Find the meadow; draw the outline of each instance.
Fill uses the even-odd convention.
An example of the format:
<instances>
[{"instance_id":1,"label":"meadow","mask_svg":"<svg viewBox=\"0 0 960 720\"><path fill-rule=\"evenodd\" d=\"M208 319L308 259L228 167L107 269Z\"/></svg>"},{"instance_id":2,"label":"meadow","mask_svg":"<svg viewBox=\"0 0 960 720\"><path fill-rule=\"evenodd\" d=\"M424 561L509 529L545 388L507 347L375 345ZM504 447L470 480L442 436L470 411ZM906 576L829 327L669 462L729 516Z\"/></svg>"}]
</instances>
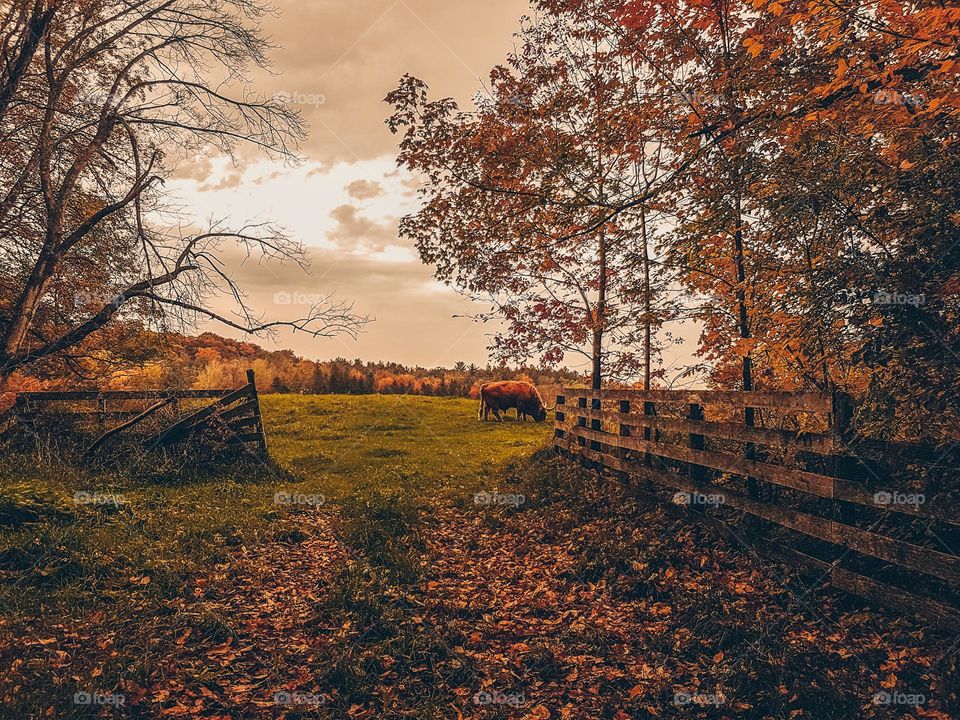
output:
<instances>
[{"instance_id":1,"label":"meadow","mask_svg":"<svg viewBox=\"0 0 960 720\"><path fill-rule=\"evenodd\" d=\"M551 423L477 422L475 401L411 396L266 396L262 399L272 464L211 462L197 454L194 472L156 460L125 469L95 470L63 465L42 454L7 455L0 463L0 719L211 717L220 720L327 718L553 718L898 717L898 709L871 701L883 689L910 688L924 695L923 717L949 718L959 690L946 640L838 595L819 591L629 489L556 458L548 451ZM499 493L513 502L477 505L475 493Z\"/></svg>"},{"instance_id":2,"label":"meadow","mask_svg":"<svg viewBox=\"0 0 960 720\"><path fill-rule=\"evenodd\" d=\"M67 627L109 627L116 635L154 633L132 668L125 654L87 668L116 684L132 676L144 683L175 639L196 620L212 638L226 631L225 618L204 611L195 619L169 618L171 604L193 581L226 564L235 549L300 538L297 515L321 508L327 510L372 491L377 497L402 491L410 507L426 506L444 496L461 502L489 484L506 463L528 456L543 447L551 431L548 423L478 423L475 400L405 396L263 395L261 399L273 465L242 463L179 476L161 462L129 469L96 470L63 464L44 452L9 455L0 460L0 641L8 650L25 629L42 649ZM34 699L42 704L48 688L59 685L56 668L43 662ZM40 716L47 708L22 703L32 694L19 690L19 703L3 699L17 710L10 717ZM97 708L70 705L62 716L83 716ZM3 660L16 666L24 659L7 656Z\"/></svg>"}]
</instances>

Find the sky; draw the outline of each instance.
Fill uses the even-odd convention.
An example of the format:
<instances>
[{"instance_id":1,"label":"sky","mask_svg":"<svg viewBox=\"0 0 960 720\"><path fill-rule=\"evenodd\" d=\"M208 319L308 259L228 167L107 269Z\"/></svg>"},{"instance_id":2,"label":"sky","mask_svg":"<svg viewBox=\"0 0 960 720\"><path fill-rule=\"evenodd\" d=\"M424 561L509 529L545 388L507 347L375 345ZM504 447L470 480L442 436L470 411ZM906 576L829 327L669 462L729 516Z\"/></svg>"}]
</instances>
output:
<instances>
[{"instance_id":1,"label":"sky","mask_svg":"<svg viewBox=\"0 0 960 720\"><path fill-rule=\"evenodd\" d=\"M383 100L406 72L427 82L432 92L468 105L492 67L505 59L520 18L527 10L526 0L279 0L279 16L265 19L264 30L280 47L273 52L274 75L253 76L254 88L269 96L279 95L298 106L310 129L299 166L291 167L264 158L246 157L238 166L222 158L208 158L181 168L177 180L167 186L196 224L227 217L232 225L272 220L310 248L310 274L290 265L243 263L227 251L224 258L248 295L247 302L268 319L300 318L310 300L330 294L355 303L355 312L375 318L359 338L317 338L281 331L276 338L255 340L267 348L288 347L307 358L356 357L432 367L461 361L485 364L491 324L479 324L466 317L489 308L473 304L433 279L433 269L421 264L413 247L396 233L399 217L416 209L416 181L395 165L397 139L383 124L391 109ZM234 337L239 336L222 325L210 324L202 328Z\"/></svg>"},{"instance_id":2,"label":"sky","mask_svg":"<svg viewBox=\"0 0 960 720\"><path fill-rule=\"evenodd\" d=\"M226 251L223 258L247 295L247 303L269 320L300 318L314 299L331 295L354 303L355 312L374 318L356 341L348 337L320 338L284 331L255 341L269 349L288 348L309 359L341 357L392 361L428 367L449 366L460 360L486 365L489 336L497 330L496 323L479 324L468 317L491 308L467 300L433 279L433 269L421 264L414 248L397 234L398 218L417 209L417 181L395 165L397 140L384 123L391 109L383 100L406 72L428 83L432 97L453 97L464 108L481 88L491 69L506 59L521 17L530 10L523 0L278 0L278 16L265 19L264 30L279 47L273 52L274 74L253 75L253 88L269 96L282 96L297 106L310 129L301 151L302 162L294 167L245 153L239 165L222 158L206 158L181 167L176 181L167 185L194 223L226 218L234 228L248 222L275 222L309 248L310 274L292 265L260 264ZM212 322L202 328L233 337L241 335ZM586 367L581 358L570 358L570 367ZM212 305L218 311L230 311L225 301Z\"/></svg>"}]
</instances>

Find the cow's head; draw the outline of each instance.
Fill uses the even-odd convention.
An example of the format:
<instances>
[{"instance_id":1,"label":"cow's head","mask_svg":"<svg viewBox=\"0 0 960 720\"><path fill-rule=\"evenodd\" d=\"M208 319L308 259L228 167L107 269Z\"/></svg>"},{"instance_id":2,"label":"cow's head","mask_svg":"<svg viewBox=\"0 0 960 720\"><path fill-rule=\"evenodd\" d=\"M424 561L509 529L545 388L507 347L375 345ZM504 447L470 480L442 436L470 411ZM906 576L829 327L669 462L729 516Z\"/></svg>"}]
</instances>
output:
<instances>
[{"instance_id":1,"label":"cow's head","mask_svg":"<svg viewBox=\"0 0 960 720\"><path fill-rule=\"evenodd\" d=\"M548 414L546 408L541 406L534 411L533 416L536 422L542 422L546 420Z\"/></svg>"}]
</instances>

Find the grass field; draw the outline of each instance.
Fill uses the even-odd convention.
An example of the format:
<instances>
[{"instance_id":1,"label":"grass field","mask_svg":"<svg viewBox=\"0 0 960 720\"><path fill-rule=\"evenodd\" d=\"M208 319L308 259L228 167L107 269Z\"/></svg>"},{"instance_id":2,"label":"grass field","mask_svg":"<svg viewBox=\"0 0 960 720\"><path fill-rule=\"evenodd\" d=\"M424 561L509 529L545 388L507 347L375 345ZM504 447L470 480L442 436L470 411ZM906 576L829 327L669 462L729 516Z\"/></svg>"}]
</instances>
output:
<instances>
[{"instance_id":1,"label":"grass field","mask_svg":"<svg viewBox=\"0 0 960 720\"><path fill-rule=\"evenodd\" d=\"M463 399L410 396L267 396L263 407L271 454L279 465L303 481L297 488L334 497L350 492L359 485L373 483L382 487L408 486L411 490L426 493L460 494L476 486L478 478L502 468L505 463L529 455L545 445L552 432L549 423L517 422L477 422L477 402Z\"/></svg>"},{"instance_id":2,"label":"grass field","mask_svg":"<svg viewBox=\"0 0 960 720\"><path fill-rule=\"evenodd\" d=\"M91 471L24 454L0 460L0 718L204 718L220 720L380 718L458 719L807 718L823 719L920 717L949 720L958 709L957 652L942 637L837 595L821 592L630 491L541 452L549 443L550 423L478 423L475 401L397 396L265 396L262 402L273 465L196 463L205 470L178 475L170 462L141 461L133 470ZM924 696L922 712L872 702L878 691ZM472 497L483 490L524 499L516 505L479 506Z\"/></svg>"},{"instance_id":3,"label":"grass field","mask_svg":"<svg viewBox=\"0 0 960 720\"><path fill-rule=\"evenodd\" d=\"M67 627L109 626L119 636L140 636L145 628L153 630L152 646L142 652L137 665L130 667L124 654L87 669L107 681L145 682L165 652L170 652L176 637L194 622L215 636L224 631L223 618L207 616L169 622L170 606L194 580L227 563L234 550L297 536L297 517L313 507L275 502L277 492L322 500L328 510L365 493L401 493L411 510L444 497L459 502L495 482L494 475L507 463L530 455L545 444L550 432L549 424L477 422L476 402L453 398L262 395L263 410L274 469L242 464L189 479L174 478L165 466L106 472L62 465L49 457L29 455L7 457L0 461L0 627L8 642L27 627L42 648ZM63 680L53 667L44 667L38 674L35 700L42 702L43 688L58 685ZM10 717L40 716L41 707L26 704ZM72 706L63 716L85 716L90 707ZM98 502L76 503L75 493L100 498Z\"/></svg>"},{"instance_id":4,"label":"grass field","mask_svg":"<svg viewBox=\"0 0 960 720\"><path fill-rule=\"evenodd\" d=\"M402 396L315 396L265 395L261 400L274 469L243 465L186 482L158 473L96 472L59 465L50 458L23 456L0 463L0 555L12 568L28 569L42 578L42 594L31 584L15 583L0 590L0 607L24 613L43 614L62 601L67 607L94 606L102 600L98 581L126 573L148 575L157 594L180 586L186 576L222 559L226 547L264 539L285 515L302 508L276 503L277 492L310 496L334 505L360 488L401 489L425 503L442 495L463 498L489 484L493 475L509 461L528 456L544 445L550 432L548 425L528 422L480 423L476 417L476 402L461 399ZM106 498L104 503L77 504L73 497L78 491Z\"/></svg>"}]
</instances>

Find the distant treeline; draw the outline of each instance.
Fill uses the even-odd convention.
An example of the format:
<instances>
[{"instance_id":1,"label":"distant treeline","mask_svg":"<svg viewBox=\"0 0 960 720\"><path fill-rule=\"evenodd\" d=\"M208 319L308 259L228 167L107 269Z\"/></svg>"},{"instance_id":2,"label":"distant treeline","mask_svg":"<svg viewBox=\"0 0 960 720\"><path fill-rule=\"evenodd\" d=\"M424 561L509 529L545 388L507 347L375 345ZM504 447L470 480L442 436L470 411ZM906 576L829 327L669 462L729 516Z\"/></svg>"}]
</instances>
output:
<instances>
[{"instance_id":1,"label":"distant treeline","mask_svg":"<svg viewBox=\"0 0 960 720\"><path fill-rule=\"evenodd\" d=\"M548 401L557 386L585 381L582 374L566 369L551 371L531 367L483 366L458 362L451 368L410 367L394 362L373 362L340 358L318 361L304 359L287 350L271 351L254 344L225 338L212 333L204 333L195 337L175 334L154 335L152 356L135 367L84 381L76 378L44 378L19 375L11 377L6 389L10 391L24 390L74 388L86 385L116 389L162 388L204 388L237 387L245 382L245 371L249 368L255 369L258 387L264 392L321 394L332 393L355 394L408 394L442 396L476 397L482 383L500 379L524 379L537 385Z\"/></svg>"}]
</instances>

